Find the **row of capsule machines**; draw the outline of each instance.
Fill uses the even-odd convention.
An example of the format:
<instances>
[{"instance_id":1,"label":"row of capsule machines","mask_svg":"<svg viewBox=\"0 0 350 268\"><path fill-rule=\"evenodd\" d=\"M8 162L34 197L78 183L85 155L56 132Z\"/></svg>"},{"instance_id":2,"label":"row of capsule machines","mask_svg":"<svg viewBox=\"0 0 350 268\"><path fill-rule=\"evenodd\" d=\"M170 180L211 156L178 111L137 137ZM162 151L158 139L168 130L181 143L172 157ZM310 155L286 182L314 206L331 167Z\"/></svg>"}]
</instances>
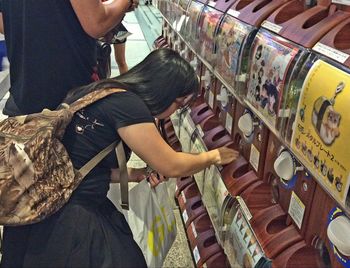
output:
<instances>
[{"instance_id":1,"label":"row of capsule machines","mask_svg":"<svg viewBox=\"0 0 350 268\"><path fill-rule=\"evenodd\" d=\"M259 267L350 267L350 195L349 188L350 152L348 139L350 135L350 115L347 109L350 103L350 1L344 0L305 1L299 0L179 0L175 2L163 0L158 2L158 7L164 16L163 33L155 42L155 47L170 47L176 50L193 65L201 79L201 93L189 112L180 112L172 121L171 133L176 135L182 150L197 152L225 145L240 150L240 157L230 164L219 169L211 168L191 178L178 179L177 195L197 266L204 266Z\"/></svg>"}]
</instances>

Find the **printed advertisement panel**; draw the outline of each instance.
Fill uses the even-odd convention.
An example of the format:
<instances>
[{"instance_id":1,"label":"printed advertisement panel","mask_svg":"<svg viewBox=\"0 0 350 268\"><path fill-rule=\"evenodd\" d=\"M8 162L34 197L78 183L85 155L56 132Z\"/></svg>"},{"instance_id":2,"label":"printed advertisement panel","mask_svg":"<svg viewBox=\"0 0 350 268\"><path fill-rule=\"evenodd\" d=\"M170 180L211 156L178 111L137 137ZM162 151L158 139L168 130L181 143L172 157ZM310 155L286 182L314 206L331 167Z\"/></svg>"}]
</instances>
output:
<instances>
[{"instance_id":1,"label":"printed advertisement panel","mask_svg":"<svg viewBox=\"0 0 350 268\"><path fill-rule=\"evenodd\" d=\"M349 145L350 129L350 115L349 111L350 97L350 76L349 74L319 59L310 70L304 82L299 102L297 116L292 141L292 148L304 165L310 169L318 180L331 192L338 202L345 204L350 202L348 192L349 185L350 155Z\"/></svg>"}]
</instances>

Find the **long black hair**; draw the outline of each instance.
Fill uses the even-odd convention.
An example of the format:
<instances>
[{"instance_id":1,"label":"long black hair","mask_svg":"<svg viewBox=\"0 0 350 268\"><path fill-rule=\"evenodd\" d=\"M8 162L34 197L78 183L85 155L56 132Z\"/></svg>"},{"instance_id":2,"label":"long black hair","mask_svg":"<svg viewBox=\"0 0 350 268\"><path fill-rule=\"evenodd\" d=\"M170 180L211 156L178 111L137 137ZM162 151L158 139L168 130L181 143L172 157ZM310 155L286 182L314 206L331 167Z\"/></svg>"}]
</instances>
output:
<instances>
[{"instance_id":1,"label":"long black hair","mask_svg":"<svg viewBox=\"0 0 350 268\"><path fill-rule=\"evenodd\" d=\"M96 81L88 85L77 88L69 92L64 102L70 104L76 100L89 93L96 90L102 90L108 88L120 88L134 93L140 97L149 109L153 116L160 114L166 110L177 98L187 96L192 94L192 99L188 102L190 103L195 99L198 94L199 88L199 80L192 66L176 52L170 49L162 48L153 51L141 62L122 75L113 78Z\"/></svg>"}]
</instances>

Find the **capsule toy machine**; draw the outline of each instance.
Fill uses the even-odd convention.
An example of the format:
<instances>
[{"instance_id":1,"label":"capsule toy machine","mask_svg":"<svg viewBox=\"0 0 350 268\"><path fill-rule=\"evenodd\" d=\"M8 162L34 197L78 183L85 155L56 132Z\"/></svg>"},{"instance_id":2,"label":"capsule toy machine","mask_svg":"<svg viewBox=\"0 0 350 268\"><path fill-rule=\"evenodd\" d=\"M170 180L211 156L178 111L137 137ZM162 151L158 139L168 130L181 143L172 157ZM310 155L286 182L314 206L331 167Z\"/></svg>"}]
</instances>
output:
<instances>
[{"instance_id":1,"label":"capsule toy machine","mask_svg":"<svg viewBox=\"0 0 350 268\"><path fill-rule=\"evenodd\" d=\"M172 0L159 0L158 3L158 8L160 12L164 18L168 18L170 16L171 10L171 6L170 1Z\"/></svg>"},{"instance_id":2,"label":"capsule toy machine","mask_svg":"<svg viewBox=\"0 0 350 268\"><path fill-rule=\"evenodd\" d=\"M316 44L313 48L313 50L330 58L350 68L350 42L349 38L350 26L350 18L347 18L340 23L330 31L318 42ZM343 7L349 14L350 10L349 5L346 10L344 5Z\"/></svg>"},{"instance_id":3,"label":"capsule toy machine","mask_svg":"<svg viewBox=\"0 0 350 268\"><path fill-rule=\"evenodd\" d=\"M191 1L188 7L187 12L189 16L188 20L183 31L183 36L185 40L189 43L192 49L193 50L197 52L196 47L198 40L198 22L204 7L207 3L209 1L205 0L193 0L195 1Z\"/></svg>"},{"instance_id":4,"label":"capsule toy machine","mask_svg":"<svg viewBox=\"0 0 350 268\"><path fill-rule=\"evenodd\" d=\"M293 134L291 141L292 150L314 176L318 183L315 192L305 234L306 245L295 246L293 252L282 254L276 261L276 266L283 262L286 267L294 267L301 258L305 258L306 253L313 257L312 267L349 267L349 234L350 220L344 213L349 210L349 195L348 168L341 163L346 163L348 158L345 154L345 141L341 134L346 135L348 118L345 112L345 103L348 103L347 84L349 80L349 70L325 58L314 56L308 64L310 68L304 81L299 100L294 128L290 130ZM334 128L338 129L340 135L332 135L328 131L328 138L324 130L327 120L334 117L338 119L332 121ZM314 263L317 257L319 262ZM323 104L327 108L321 108ZM344 174L347 174L344 181ZM307 101L309 106L305 106Z\"/></svg>"},{"instance_id":5,"label":"capsule toy machine","mask_svg":"<svg viewBox=\"0 0 350 268\"><path fill-rule=\"evenodd\" d=\"M215 47L215 40L219 24L225 13L229 8L236 0L219 0L215 1L209 1L207 5L203 9L198 25L199 33L199 38L200 42L198 46L198 50L203 59L207 61L213 68L216 62Z\"/></svg>"},{"instance_id":6,"label":"capsule toy machine","mask_svg":"<svg viewBox=\"0 0 350 268\"><path fill-rule=\"evenodd\" d=\"M247 210L240 205L240 198L229 196L227 196L224 203L221 218L222 219L221 224L222 227L220 235L220 239L231 267L271 267L271 260L269 260L262 248L249 222L251 218L251 216Z\"/></svg>"},{"instance_id":7,"label":"capsule toy machine","mask_svg":"<svg viewBox=\"0 0 350 268\"><path fill-rule=\"evenodd\" d=\"M267 128L260 122L256 118L251 111L246 110L242 104L238 110L239 116L244 115L244 118L251 117L245 121L245 119L240 120L243 127L244 136L230 141L232 147L243 147L242 152L250 162L247 162L244 158L240 157L237 161L224 170L230 169L234 174L233 169L239 170L242 177L240 181L245 185L249 185L245 182L255 182L258 178L256 174L261 178L263 174L264 160L268 136ZM226 127L226 130L220 129L221 133L229 131L229 135L235 137L235 133L233 133L234 125L239 125L238 121L233 123L233 116L236 112L236 102L223 83L219 79L214 90L209 91L209 104L213 99L215 101L210 105L218 116L213 116L203 124L203 128L209 128L208 125L217 124L218 118L220 123ZM222 180L212 180L218 176L217 172L209 170L205 175L204 188L208 194L203 194L203 199L207 203L214 204L213 200L216 200L216 206L221 206L224 199L228 192L225 186L219 183L210 185L205 182L217 182ZM203 25L205 25L206 12L202 11ZM208 134L204 134L204 140L207 144L208 137L212 137ZM215 130L221 127L217 127L210 131L216 135ZM247 120L252 124L248 126L244 126ZM266 4L260 4L260 8L266 8ZM216 214L211 210L210 215ZM231 178L225 174L224 182L226 177ZM275 9L270 9L270 13L274 10ZM249 166L252 171L249 173ZM210 19L210 14L206 16ZM243 170L247 173L243 175ZM209 53L203 53L206 55ZM229 182L226 186L230 184Z\"/></svg>"},{"instance_id":8,"label":"capsule toy machine","mask_svg":"<svg viewBox=\"0 0 350 268\"><path fill-rule=\"evenodd\" d=\"M339 6L332 4L333 1L329 0L321 1L317 1L317 5L309 8L305 5L304 1L293 0L288 2L280 8L275 11L272 15L263 22L262 26L271 31L279 34L289 40L290 40L307 48L312 48L322 37L348 17L348 13Z\"/></svg>"},{"instance_id":9,"label":"capsule toy machine","mask_svg":"<svg viewBox=\"0 0 350 268\"><path fill-rule=\"evenodd\" d=\"M348 267L348 257L344 253L347 249L343 249L350 244L333 237L333 243L327 235L329 223L336 217L331 212L332 208L338 211L343 207L345 211L349 210L349 184L347 162L348 156L345 151L347 124L345 123L348 119L345 109L348 102L347 86L349 79L349 67L339 63L341 58L337 58L338 62L312 52L308 57L289 92L286 105L290 110L290 118L284 125L285 132L284 136L286 143L290 145L295 155L309 171L318 183L313 199L312 208L308 217L305 235L306 246L295 247L295 251L289 255L289 260L286 267L292 267L300 257L302 252L309 252L314 255L322 256L321 262L322 266L314 267ZM324 50L324 54L334 57L336 49L331 47ZM343 227L347 225L346 217L335 221L334 223L341 222ZM327 122L332 122L331 128L337 131L325 131ZM331 229L333 233L343 229L332 224ZM349 46L349 41L344 42L345 38L339 40L343 40L343 47ZM333 245L338 243L338 247L343 247L340 251ZM286 259L286 254L278 260Z\"/></svg>"},{"instance_id":10,"label":"capsule toy machine","mask_svg":"<svg viewBox=\"0 0 350 268\"><path fill-rule=\"evenodd\" d=\"M248 50L252 42L257 31L258 30L254 27L244 23L235 18L230 14L234 13L229 9L220 24L216 40L216 55L217 60L215 66L215 68L220 79L225 81L230 87L231 91L236 92L234 87L235 83L236 76L240 67L242 63L242 55L244 48L247 45Z\"/></svg>"},{"instance_id":11,"label":"capsule toy machine","mask_svg":"<svg viewBox=\"0 0 350 268\"><path fill-rule=\"evenodd\" d=\"M239 97L244 98L243 94L247 86L249 70L250 51L253 41L258 29L263 21L273 12L288 0L279 1L279 0L266 1L260 0L237 0L229 9L223 22L227 23L229 31L227 37L229 42L228 45L230 55L226 54L221 49L221 57L218 57L218 65L224 68L228 63L223 61L225 56L230 62L231 73L220 69L220 73L223 73L223 78L230 82L235 93ZM220 47L225 46L225 36L220 40L224 43L217 45ZM229 26L232 25L233 29Z\"/></svg>"},{"instance_id":12,"label":"capsule toy machine","mask_svg":"<svg viewBox=\"0 0 350 268\"><path fill-rule=\"evenodd\" d=\"M305 238L307 245L304 249L300 249L293 254L296 255L289 258L288 267L293 267L300 257L303 255L305 248L312 254L319 256L321 265L314 267L331 267L335 268L350 267L350 244L349 240L350 234L350 221L349 214L346 215L345 211L330 197L328 193L318 186L315 193L314 201Z\"/></svg>"},{"instance_id":13,"label":"capsule toy machine","mask_svg":"<svg viewBox=\"0 0 350 268\"><path fill-rule=\"evenodd\" d=\"M234 194L240 194L245 205L252 214L252 219L250 222L254 231L255 231L264 251L271 260L281 260L280 255L286 256L298 248L306 246L305 241L303 238L309 218L310 211L313 198L313 193L316 186L309 173L302 171L302 167L289 151L281 146L279 129L276 125L281 125L281 119L275 121L274 128L269 126L278 137L270 135L269 140L267 158L265 162L263 181L258 181L250 180L249 183L242 183L236 187ZM287 80L295 78L299 71L308 54L299 44L295 46L300 50L299 59L295 60L293 68L290 68L286 75ZM303 204L303 218L296 217L293 211L299 203ZM266 120L253 106L253 109L247 100L248 107L258 114L265 122ZM251 124L244 123L242 129L251 130L245 126ZM283 104L280 112L283 116L284 109ZM310 260L309 256L304 263ZM282 94L279 98L284 98ZM248 123L252 120L246 120ZM276 261L276 263L283 264Z\"/></svg>"},{"instance_id":14,"label":"capsule toy machine","mask_svg":"<svg viewBox=\"0 0 350 268\"><path fill-rule=\"evenodd\" d=\"M173 24L173 29L175 29L176 34L172 43L172 48L176 51L180 52L185 46L186 45L181 34L181 32L185 26L186 22L186 18L188 20L187 8L188 8L190 1L191 0L179 0L176 7L175 14L175 20Z\"/></svg>"},{"instance_id":15,"label":"capsule toy machine","mask_svg":"<svg viewBox=\"0 0 350 268\"><path fill-rule=\"evenodd\" d=\"M228 9L236 0L224 1L212 1L207 4L204 8L201 16L199 22L199 38L200 42L198 50L200 54L203 59L209 66L214 67L216 61L215 46L216 40L215 42L218 26L224 14ZM222 118L225 114L221 114L220 105L218 105L219 100L216 99L216 96L221 93L225 94L224 90L220 81L215 78L215 87L211 87L210 97L212 98L212 108L216 114L216 119ZM226 102L226 96L221 95L225 100L223 100L224 104Z\"/></svg>"},{"instance_id":16,"label":"capsule toy machine","mask_svg":"<svg viewBox=\"0 0 350 268\"><path fill-rule=\"evenodd\" d=\"M294 124L291 146L295 154L312 173L320 184L328 191L338 203L344 207L349 206L349 169L347 163L349 158L348 151L346 150L348 126L346 122L349 120L347 111L348 101L348 89L350 76L349 69L330 60L319 58L312 66L303 84L299 100L296 118Z\"/></svg>"},{"instance_id":17,"label":"capsule toy machine","mask_svg":"<svg viewBox=\"0 0 350 268\"><path fill-rule=\"evenodd\" d=\"M210 108L204 103L203 94L204 89L203 88L204 82L201 77L202 68L202 64L196 54L186 45L179 53L182 57L186 59L194 69L198 76L200 84L200 89L197 98L194 103L190 107L185 110L179 110L171 116L172 120L176 125L177 135L181 143L183 152L191 152L194 144L195 138L198 132L197 127L198 122L204 119L212 114ZM194 121L191 117L193 114L197 116L198 121Z\"/></svg>"},{"instance_id":18,"label":"capsule toy machine","mask_svg":"<svg viewBox=\"0 0 350 268\"><path fill-rule=\"evenodd\" d=\"M290 85L296 78L304 62L309 54L308 51L299 44L289 41L281 35L274 34L270 31L261 29L255 37L252 48L250 58L250 69L249 80L247 87L245 103L263 122L272 132L269 134L279 138L284 134L280 131L284 119L289 117L288 111L285 106L286 91L289 92ZM271 142L267 147L267 152L273 151L274 142ZM276 12L289 3L285 3L270 16L267 20L271 17L275 17ZM272 161L266 161L271 167L263 167L268 170L273 170ZM288 195L281 199L283 204L289 199ZM247 128L248 123L243 123L241 129ZM272 184L272 181L267 182L265 177L265 183ZM312 35L309 39L316 39ZM271 137L270 142L275 138ZM269 188L268 184L264 185ZM293 14L297 16L300 14Z\"/></svg>"},{"instance_id":19,"label":"capsule toy machine","mask_svg":"<svg viewBox=\"0 0 350 268\"><path fill-rule=\"evenodd\" d=\"M283 113L283 95L288 88L290 83L298 72L308 53L306 48L310 48L325 34L342 20L348 16L342 11L337 11L335 5L318 5L308 9L299 1L289 1L279 8L263 22L262 26L271 32L266 32L260 30L254 41L253 53L248 86L247 99L250 104L257 110L259 117L264 117L264 120L270 129L279 129L281 121L289 115ZM273 32L278 33L278 35L271 33Z\"/></svg>"},{"instance_id":20,"label":"capsule toy machine","mask_svg":"<svg viewBox=\"0 0 350 268\"><path fill-rule=\"evenodd\" d=\"M243 90L246 86L247 76L249 72L248 64L250 52L254 38L262 21L286 1L243 1L237 0L230 8L225 15L219 27L217 41L216 45L217 61L215 68L218 76L228 87L233 94L236 100L236 104L235 113L231 116L234 118L233 123L232 135L236 145L241 148L243 156L249 161L254 162L255 170L259 165L259 176L262 176L263 164L266 148L268 131L262 122L252 114L243 102ZM240 158L240 165L232 165L237 167L247 165ZM251 114L254 118L254 125L259 127L252 127L252 121ZM253 170L253 165L250 166Z\"/></svg>"},{"instance_id":21,"label":"capsule toy machine","mask_svg":"<svg viewBox=\"0 0 350 268\"><path fill-rule=\"evenodd\" d=\"M216 230L219 230L219 215L223 200L228 193L224 183L221 179L220 172L216 166L212 166L199 174L195 175L197 184L201 192L203 201L207 209L214 226ZM223 146L230 146L233 144L233 140L223 125L221 125L219 119L211 108L211 104L203 103L208 109L205 113L207 113L206 118L203 117L202 121L199 121L199 116L193 116L194 109L191 110L193 120L196 124L198 121L197 128L200 130L198 138L203 142L206 150L211 150ZM208 102L213 101L209 95Z\"/></svg>"},{"instance_id":22,"label":"capsule toy machine","mask_svg":"<svg viewBox=\"0 0 350 268\"><path fill-rule=\"evenodd\" d=\"M176 12L177 8L176 8L178 0L162 0L158 2L159 6L159 9L164 19L163 18L162 27L162 35L163 37L169 45L170 47L171 43L170 45L171 37L172 39L175 35L173 27L173 24L176 16Z\"/></svg>"}]
</instances>

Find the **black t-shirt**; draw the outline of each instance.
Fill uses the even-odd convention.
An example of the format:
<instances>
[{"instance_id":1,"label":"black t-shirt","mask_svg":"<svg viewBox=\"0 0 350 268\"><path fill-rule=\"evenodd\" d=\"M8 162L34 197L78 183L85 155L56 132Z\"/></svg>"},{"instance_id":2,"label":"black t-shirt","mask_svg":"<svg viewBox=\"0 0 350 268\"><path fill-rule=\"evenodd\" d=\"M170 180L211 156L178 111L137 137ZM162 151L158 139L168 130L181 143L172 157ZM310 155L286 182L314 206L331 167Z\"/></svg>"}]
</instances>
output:
<instances>
[{"instance_id":1,"label":"black t-shirt","mask_svg":"<svg viewBox=\"0 0 350 268\"><path fill-rule=\"evenodd\" d=\"M79 169L94 156L113 142L115 141L119 142L120 138L117 131L119 128L135 124L147 122L154 122L154 119L144 102L135 94L131 92L119 92L111 95L87 107L76 113L66 131L63 142L70 156L75 168ZM106 195L109 188L110 176L110 169L118 167L116 156L114 150L86 176L74 193L74 197L80 197L87 198L97 201L102 200ZM130 154L130 150L125 144L124 146L128 159Z\"/></svg>"},{"instance_id":2,"label":"black t-shirt","mask_svg":"<svg viewBox=\"0 0 350 268\"><path fill-rule=\"evenodd\" d=\"M23 114L27 114L40 111L46 107L53 109L59 105L67 93L72 88L90 83L92 79L93 69L96 64L96 41L85 33L76 16L69 0L0 0L0 7L2 8L8 57L10 62L11 93L16 104Z\"/></svg>"}]
</instances>

